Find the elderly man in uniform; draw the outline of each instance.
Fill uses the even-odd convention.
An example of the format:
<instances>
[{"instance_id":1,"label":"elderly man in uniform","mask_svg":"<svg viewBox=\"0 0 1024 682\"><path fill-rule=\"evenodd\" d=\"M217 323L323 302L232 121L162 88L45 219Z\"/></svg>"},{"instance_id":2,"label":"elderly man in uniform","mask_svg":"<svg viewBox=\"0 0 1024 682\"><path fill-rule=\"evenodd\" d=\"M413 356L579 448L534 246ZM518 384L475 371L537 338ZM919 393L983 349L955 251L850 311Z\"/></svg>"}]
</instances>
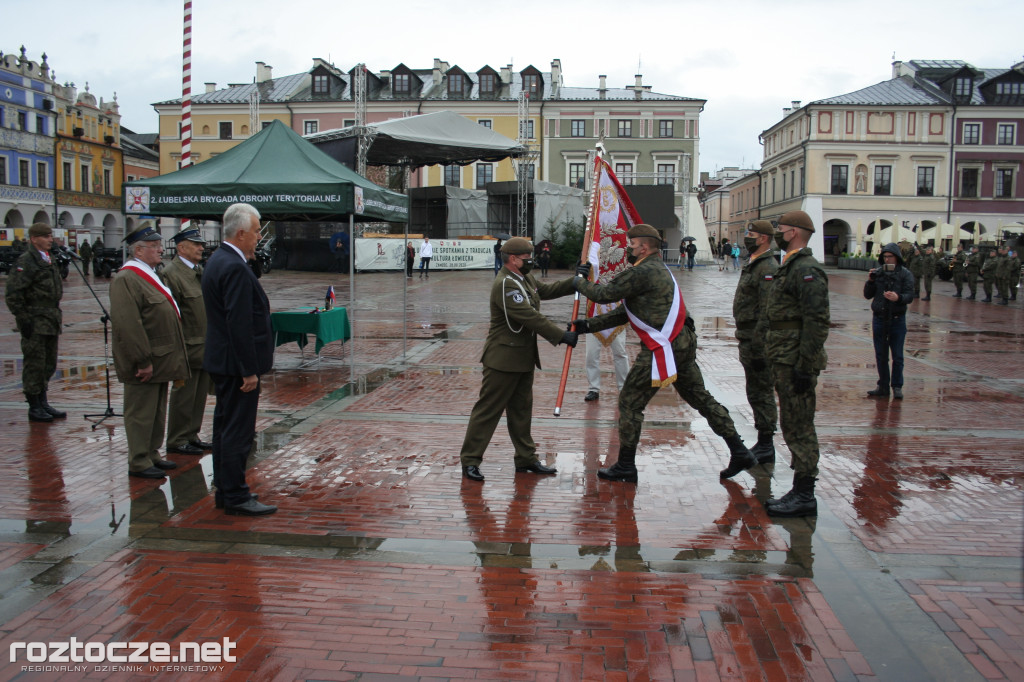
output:
<instances>
[{"instance_id":1,"label":"elderly man in uniform","mask_svg":"<svg viewBox=\"0 0 1024 682\"><path fill-rule=\"evenodd\" d=\"M761 463L775 462L775 452L773 439L777 422L777 407L765 350L768 326L764 311L766 300L778 266L771 249L774 230L770 222L765 220L756 220L749 224L744 239L744 245L750 255L749 261L742 271L733 300L733 313L737 328L736 335L739 342L739 358L745 374L747 399L753 411L759 441L750 451Z\"/></svg>"},{"instance_id":2,"label":"elderly man in uniform","mask_svg":"<svg viewBox=\"0 0 1024 682\"><path fill-rule=\"evenodd\" d=\"M61 332L62 312L59 306L63 291L60 270L51 260L50 251L53 241L51 228L47 224L35 223L28 229L29 247L20 255L8 277L6 288L6 302L17 323L21 336L23 359L22 385L29 406L28 420L39 422L52 422L54 418L64 418L67 414L50 406L47 397L48 382L55 372L57 361L58 338Z\"/></svg>"},{"instance_id":3,"label":"elderly man in uniform","mask_svg":"<svg viewBox=\"0 0 1024 682\"><path fill-rule=\"evenodd\" d=\"M635 460L646 406L661 387L671 385L685 401L707 419L713 431L725 440L731 453L729 465L719 473L725 479L757 464L756 459L744 445L726 408L718 403L705 388L702 375L696 363L696 339L692 319L688 317L677 282L661 257L661 238L655 227L640 223L628 231L630 259L636 259L633 267L625 269L606 284L595 284L589 281L579 269L574 282L577 291L596 303L623 302L610 312L591 318L574 320L576 331L587 333L617 326L629 322L642 341L641 350L630 370L619 396L619 454L616 464L597 472L601 479L637 483L638 475Z\"/></svg>"},{"instance_id":4,"label":"elderly man in uniform","mask_svg":"<svg viewBox=\"0 0 1024 682\"><path fill-rule=\"evenodd\" d=\"M541 301L573 294L573 280L569 278L549 284L539 283L530 273L533 268L533 248L529 240L513 236L500 249L503 265L490 289L490 325L482 356L482 382L478 400L472 410L460 455L464 479L483 482L484 476L480 469L484 453L502 414L506 413L508 430L515 450L514 461L515 471L554 475L557 470L539 461L531 434L534 369L540 367L537 336L541 336L554 345L562 343L575 347L579 335L564 330L539 312Z\"/></svg>"},{"instance_id":5,"label":"elderly man in uniform","mask_svg":"<svg viewBox=\"0 0 1024 682\"><path fill-rule=\"evenodd\" d=\"M161 457L158 451L164 440L169 382L185 381L189 373L179 308L170 290L159 278L155 270L162 260L163 245L160 233L148 221L125 238L131 257L117 273L111 283L109 291L113 358L118 379L124 384L124 423L129 452L128 471L130 476L152 479L164 478L166 470L176 468L176 464Z\"/></svg>"},{"instance_id":6,"label":"elderly man in uniform","mask_svg":"<svg viewBox=\"0 0 1024 682\"><path fill-rule=\"evenodd\" d=\"M804 211L792 211L782 215L777 224L784 244L785 254L773 281L766 303L766 313L769 325L767 348L780 408L780 420L784 438L793 456L794 480L792 489L779 499L769 499L765 505L769 515L789 517L816 516L817 508L814 492L818 471L819 447L814 424L817 378L828 362L824 345L829 332L830 308L827 276L807 244L815 228L811 219Z\"/></svg>"},{"instance_id":7,"label":"elderly man in uniform","mask_svg":"<svg viewBox=\"0 0 1024 682\"><path fill-rule=\"evenodd\" d=\"M205 246L205 242L198 228L188 228L173 237L178 255L162 269L162 276L179 306L191 377L183 384L172 386L170 394L167 436L167 452L188 455L201 455L212 447L212 443L202 441L198 435L202 425L210 384L209 376L202 368L207 323L201 283L202 269L201 262Z\"/></svg>"}]
</instances>

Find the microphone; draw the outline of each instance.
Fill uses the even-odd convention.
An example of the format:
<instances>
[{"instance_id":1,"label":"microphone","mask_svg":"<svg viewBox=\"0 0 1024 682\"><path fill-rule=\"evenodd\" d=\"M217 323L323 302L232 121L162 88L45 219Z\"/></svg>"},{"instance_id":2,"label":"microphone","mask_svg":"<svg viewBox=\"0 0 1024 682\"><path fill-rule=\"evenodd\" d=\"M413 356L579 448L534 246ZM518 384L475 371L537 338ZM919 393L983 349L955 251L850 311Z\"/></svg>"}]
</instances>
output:
<instances>
[{"instance_id":1,"label":"microphone","mask_svg":"<svg viewBox=\"0 0 1024 682\"><path fill-rule=\"evenodd\" d=\"M82 258L77 254L64 245L60 245L58 248L64 253L71 258L75 260L82 261Z\"/></svg>"}]
</instances>

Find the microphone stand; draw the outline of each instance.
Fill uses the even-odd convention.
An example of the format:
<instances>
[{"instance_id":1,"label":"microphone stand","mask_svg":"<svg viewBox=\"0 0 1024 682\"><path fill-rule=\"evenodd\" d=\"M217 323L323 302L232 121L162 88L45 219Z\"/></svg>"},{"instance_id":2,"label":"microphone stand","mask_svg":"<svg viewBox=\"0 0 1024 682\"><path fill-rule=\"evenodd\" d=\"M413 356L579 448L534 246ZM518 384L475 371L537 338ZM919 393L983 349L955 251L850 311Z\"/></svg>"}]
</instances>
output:
<instances>
[{"instance_id":1,"label":"microphone stand","mask_svg":"<svg viewBox=\"0 0 1024 682\"><path fill-rule=\"evenodd\" d=\"M85 419L93 422L92 431L109 417L120 417L124 415L114 412L111 401L110 377L109 334L109 326L110 316L96 292L90 284L76 261L82 259L62 245L61 249L63 253L70 257L72 263L98 304L103 314L100 320L103 324L104 338L104 348L106 391L106 408L103 413L83 415Z\"/></svg>"}]
</instances>

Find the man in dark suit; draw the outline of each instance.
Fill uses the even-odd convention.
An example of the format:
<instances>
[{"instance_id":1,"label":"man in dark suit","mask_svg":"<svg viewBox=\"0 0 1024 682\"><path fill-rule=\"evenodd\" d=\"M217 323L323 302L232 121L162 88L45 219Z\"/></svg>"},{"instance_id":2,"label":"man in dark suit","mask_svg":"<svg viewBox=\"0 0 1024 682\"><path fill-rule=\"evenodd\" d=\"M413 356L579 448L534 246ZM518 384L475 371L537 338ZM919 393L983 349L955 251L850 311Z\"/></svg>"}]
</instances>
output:
<instances>
[{"instance_id":1,"label":"man in dark suit","mask_svg":"<svg viewBox=\"0 0 1024 682\"><path fill-rule=\"evenodd\" d=\"M277 507L261 503L251 494L245 479L245 465L253 445L260 388L260 376L271 369L273 360L273 343L268 299L247 261L252 258L260 238L260 213L251 205L240 203L230 206L224 214L221 246L211 256L202 277L202 288L207 317L207 330L203 366L213 380L216 397L213 425L213 460L217 507L222 504L226 513L253 516L271 514L277 511Z\"/></svg>"}]
</instances>

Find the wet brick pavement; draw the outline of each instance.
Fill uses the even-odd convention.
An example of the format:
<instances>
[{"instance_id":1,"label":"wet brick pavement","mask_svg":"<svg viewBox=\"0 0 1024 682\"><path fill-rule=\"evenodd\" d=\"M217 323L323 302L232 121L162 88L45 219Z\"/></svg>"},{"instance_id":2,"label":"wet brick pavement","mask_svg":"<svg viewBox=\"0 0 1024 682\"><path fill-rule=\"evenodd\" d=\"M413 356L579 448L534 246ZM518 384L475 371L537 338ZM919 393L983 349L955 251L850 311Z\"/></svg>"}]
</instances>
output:
<instances>
[{"instance_id":1,"label":"wet brick pavement","mask_svg":"<svg viewBox=\"0 0 1024 682\"><path fill-rule=\"evenodd\" d=\"M484 459L485 485L462 481L457 453L479 385L489 272L439 273L424 281L374 273L357 276L352 342L329 344L311 367L295 344L278 348L274 371L265 378L250 485L280 512L265 518L227 517L213 506L210 457L169 456L181 466L162 484L127 477L123 426L115 416L94 429L82 415L104 413L106 395L103 331L96 303L80 280L68 279L60 364L50 388L51 402L69 411L68 421L29 425L21 395L19 342L6 309L0 321L0 649L17 642L195 642L233 640L238 658L215 672L178 672L147 664L141 671L26 671L27 660L0 663L0 679L499 680L1024 680L1024 513L1024 368L1024 313L1019 306L1003 308L951 298L952 284L937 281L932 302L915 302L908 317L906 401L876 401L864 397L875 379L868 302L860 297L864 273L831 272L833 330L828 341L829 365L819 384L818 426L822 455L818 519L771 519L760 502L789 488L788 450L777 436L779 462L721 483L717 476L729 453L702 418L666 389L651 402L640 446L638 485L608 484L594 475L616 452L614 377L604 372L601 400L587 404L582 348L574 354L561 417L551 415L565 348L543 344L535 385L534 434L542 457L560 470L553 478L514 474L506 428L501 424ZM747 441L754 439L730 313L735 273L699 270L677 275L700 334L698 360L710 390L730 411ZM263 279L275 311L316 304L329 283L347 305L350 281L345 276L275 271ZM545 302L547 315L567 321L572 299ZM118 411L123 393L115 378L110 395ZM104 304L108 282L93 280Z\"/></svg>"}]
</instances>

